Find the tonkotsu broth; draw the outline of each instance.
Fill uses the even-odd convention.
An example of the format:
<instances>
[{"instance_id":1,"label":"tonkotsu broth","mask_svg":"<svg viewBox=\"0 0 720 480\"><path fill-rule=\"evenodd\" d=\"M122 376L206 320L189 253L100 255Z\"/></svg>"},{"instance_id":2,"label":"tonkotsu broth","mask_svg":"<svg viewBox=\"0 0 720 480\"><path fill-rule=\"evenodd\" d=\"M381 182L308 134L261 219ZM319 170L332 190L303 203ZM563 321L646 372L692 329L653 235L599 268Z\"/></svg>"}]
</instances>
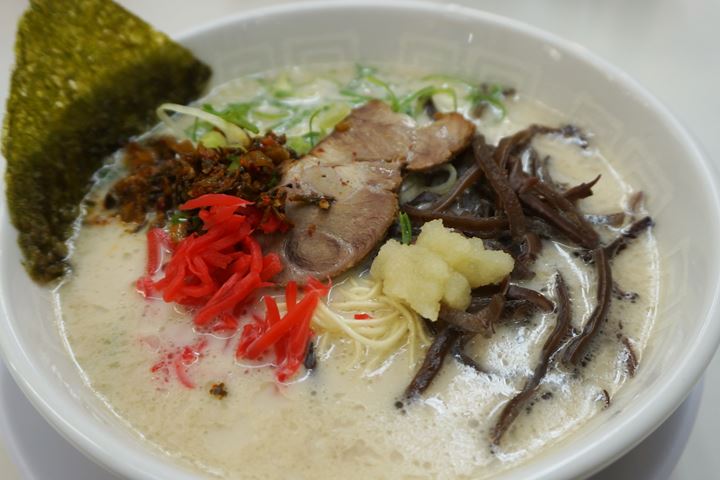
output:
<instances>
[{"instance_id":1,"label":"tonkotsu broth","mask_svg":"<svg viewBox=\"0 0 720 480\"><path fill-rule=\"evenodd\" d=\"M490 432L504 404L518 392L537 364L543 343L555 324L555 314L536 313L527 320L499 324L492 339L477 338L466 349L488 372L484 375L449 358L438 376L424 396L400 411L394 405L420 364L410 365L403 349L372 373L351 365L352 350L340 340L320 359L312 374L299 374L290 385L277 385L271 369L237 363L228 340L211 336L207 356L191 367L196 389L158 379L150 370L165 349L192 343L197 338L190 315L170 304L146 300L134 290L134 281L145 273L146 239L143 233L128 233L128 227L113 219L105 225L82 225L74 241L73 272L57 290L58 313L72 353L92 389L144 439L171 455L209 475L232 478L486 478L523 461L597 414L627 379L627 349L617 336L626 336L640 359L655 317L658 289L658 256L653 236L644 234L613 261L613 278L623 290L640 294L634 302L614 300L600 335L595 339L590 361L575 373L551 367L532 402L527 404L497 447L490 444ZM593 138L587 151L552 137L538 137L533 144L540 154L552 156L551 170L557 181L575 184L602 175L593 196L578 203L584 212L603 214L623 210L632 188L623 182L621 171L602 156L602 138ZM352 67L289 69L288 71L236 80L217 88L204 101L221 108L225 103L253 97L276 78L287 79L310 107L326 99L342 98L337 90L352 76ZM536 277L522 284L552 294L552 276L557 269L564 275L572 301L574 326L580 327L595 306L595 270L571 254L573 249L547 241L535 265ZM573 121L519 93L507 104L507 115L501 120L490 112L475 123L490 143L534 123L554 126ZM421 88L423 73L390 67L381 72L403 94ZM222 400L208 394L212 384L223 381L229 394ZM453 108L450 97L436 98L440 110ZM288 135L302 133L307 125L297 125ZM459 111L467 113L468 107L459 95ZM98 183L96 194L107 186L107 181Z\"/></svg>"}]
</instances>

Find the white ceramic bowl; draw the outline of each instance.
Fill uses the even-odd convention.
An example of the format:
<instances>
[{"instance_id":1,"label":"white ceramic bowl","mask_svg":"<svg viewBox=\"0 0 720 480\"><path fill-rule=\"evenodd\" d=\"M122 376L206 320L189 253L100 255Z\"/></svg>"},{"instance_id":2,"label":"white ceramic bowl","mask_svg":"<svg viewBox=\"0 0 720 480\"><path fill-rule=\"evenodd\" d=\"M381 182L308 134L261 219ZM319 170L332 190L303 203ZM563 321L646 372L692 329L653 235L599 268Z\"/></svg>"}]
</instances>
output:
<instances>
[{"instance_id":1,"label":"white ceramic bowl","mask_svg":"<svg viewBox=\"0 0 720 480\"><path fill-rule=\"evenodd\" d=\"M572 435L521 466L504 474L501 478L575 478L587 476L613 461L648 435L676 409L703 372L720 339L720 322L717 317L720 262L720 232L717 173L682 127L661 104L625 74L576 45L517 22L458 6L377 1L373 2L314 3L266 9L225 19L186 34L179 39L213 67L215 84L240 75L287 65L334 61L394 62L511 84L520 91L570 115L575 122L590 129L608 145L604 154L622 165L631 183L649 193L648 207L657 221L656 233L662 256L663 283L661 302L652 341L644 354L638 375L621 390L610 407ZM127 477L139 479L189 479L197 477L174 464L171 459L146 446L91 393L68 354L56 322L49 292L31 282L24 271L2 196L2 234L0 240L0 347L14 378L37 409L73 444L104 466Z\"/></svg>"}]
</instances>

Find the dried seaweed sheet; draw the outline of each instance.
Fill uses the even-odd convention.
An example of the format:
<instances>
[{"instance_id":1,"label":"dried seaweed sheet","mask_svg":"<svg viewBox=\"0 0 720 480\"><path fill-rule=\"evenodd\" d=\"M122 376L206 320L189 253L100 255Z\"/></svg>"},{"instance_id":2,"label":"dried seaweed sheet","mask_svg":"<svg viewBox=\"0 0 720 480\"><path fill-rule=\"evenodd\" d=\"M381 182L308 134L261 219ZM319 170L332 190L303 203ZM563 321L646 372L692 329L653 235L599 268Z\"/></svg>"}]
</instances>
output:
<instances>
[{"instance_id":1,"label":"dried seaweed sheet","mask_svg":"<svg viewBox=\"0 0 720 480\"><path fill-rule=\"evenodd\" d=\"M187 103L201 93L210 75L210 69L194 57L190 52L110 0L33 0L19 23L15 48L16 60L3 128L2 151L7 160L6 180L8 203L12 221L19 231L19 244L25 256L25 266L34 280L45 282L61 276L66 270L67 240L78 211L78 205L87 190L92 173L101 165L103 159L117 148L129 137L146 129L154 117L154 108L162 102Z\"/></svg>"}]
</instances>

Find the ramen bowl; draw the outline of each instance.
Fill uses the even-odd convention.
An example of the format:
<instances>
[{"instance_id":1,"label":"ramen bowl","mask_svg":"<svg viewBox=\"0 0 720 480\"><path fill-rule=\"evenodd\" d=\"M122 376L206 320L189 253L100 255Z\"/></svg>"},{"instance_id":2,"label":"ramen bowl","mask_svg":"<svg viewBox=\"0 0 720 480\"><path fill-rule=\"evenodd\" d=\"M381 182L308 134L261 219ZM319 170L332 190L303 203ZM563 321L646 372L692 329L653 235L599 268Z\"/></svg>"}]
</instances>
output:
<instances>
[{"instance_id":1,"label":"ramen bowl","mask_svg":"<svg viewBox=\"0 0 720 480\"><path fill-rule=\"evenodd\" d=\"M618 392L610 406L574 432L518 466L498 476L509 479L552 478L583 478L605 467L645 438L677 408L703 373L720 340L717 298L720 285L720 231L717 172L682 126L658 101L628 76L581 47L521 23L455 5L391 2L308 3L264 9L229 17L181 35L177 39L213 68L215 85L243 75L286 66L350 61L403 65L506 84L564 114L603 139L607 158L623 166L628 181L647 193L647 205L657 224L655 232L660 252L661 290L656 322L637 375ZM195 479L197 474L182 467L176 460L145 442L90 389L67 349L55 310L51 290L34 284L24 271L3 195L0 244L0 348L12 375L34 406L63 436L92 459L114 472L132 479Z\"/></svg>"}]
</instances>

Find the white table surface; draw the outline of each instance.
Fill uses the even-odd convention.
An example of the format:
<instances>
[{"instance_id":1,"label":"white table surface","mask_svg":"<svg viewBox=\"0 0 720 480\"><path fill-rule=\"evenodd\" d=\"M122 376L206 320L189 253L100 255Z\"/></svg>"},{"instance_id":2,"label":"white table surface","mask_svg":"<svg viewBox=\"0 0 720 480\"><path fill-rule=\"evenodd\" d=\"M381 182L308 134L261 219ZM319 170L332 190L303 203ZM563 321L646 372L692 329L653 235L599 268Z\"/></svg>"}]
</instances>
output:
<instances>
[{"instance_id":1,"label":"white table surface","mask_svg":"<svg viewBox=\"0 0 720 480\"><path fill-rule=\"evenodd\" d=\"M720 161L720 97L716 94L720 86L720 1L713 0L458 0L456 2L521 20L583 45L631 74L669 107L694 135L710 157ZM720 453L717 449L717 436L720 431L720 416L716 413L720 400L720 356L716 355L706 374L699 414L686 448L670 479L675 480L720 478ZM188 28L223 16L229 13L277 3L290 3L273 0L119 0L122 4L165 32L176 34ZM12 47L16 22L29 0L0 0L0 103L4 105L12 62ZM8 438L0 437L0 478L7 480L20 480L20 469L13 464L7 451ZM47 479L65 480L49 473Z\"/></svg>"}]
</instances>

